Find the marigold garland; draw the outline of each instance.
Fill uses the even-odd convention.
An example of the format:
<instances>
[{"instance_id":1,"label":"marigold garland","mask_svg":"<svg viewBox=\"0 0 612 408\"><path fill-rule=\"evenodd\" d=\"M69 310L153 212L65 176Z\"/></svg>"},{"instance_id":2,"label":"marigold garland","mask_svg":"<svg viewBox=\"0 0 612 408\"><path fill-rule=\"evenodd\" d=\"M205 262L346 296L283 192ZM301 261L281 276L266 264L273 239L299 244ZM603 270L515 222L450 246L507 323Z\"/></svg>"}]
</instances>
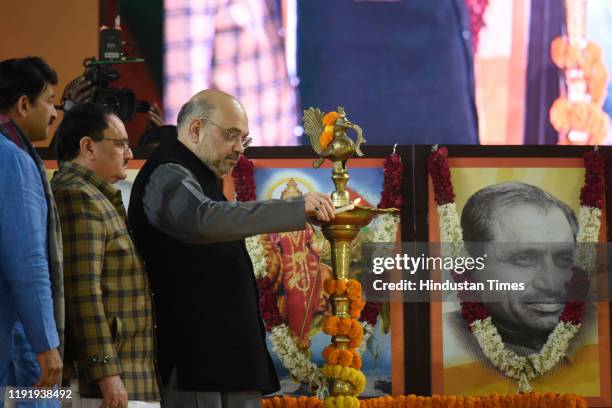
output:
<instances>
[{"instance_id":1,"label":"marigold garland","mask_svg":"<svg viewBox=\"0 0 612 408\"><path fill-rule=\"evenodd\" d=\"M609 117L601 108L606 97L608 74L603 61L601 48L590 40L585 45L578 43L570 42L567 37L557 37L552 41L550 51L553 62L562 70L578 70L582 71L590 99L584 100L571 100L566 96L559 97L550 108L549 117L551 123L557 132L565 134L572 130L588 133L589 137L588 144L599 144L605 139L609 123Z\"/></svg>"},{"instance_id":2,"label":"marigold garland","mask_svg":"<svg viewBox=\"0 0 612 408\"><path fill-rule=\"evenodd\" d=\"M609 124L609 117L599 106L591 103L581 102L570 102L567 97L561 96L555 100L550 109L550 121L557 132L565 134L572 130L588 133L590 137L589 144L597 144L605 139Z\"/></svg>"},{"instance_id":3,"label":"marigold garland","mask_svg":"<svg viewBox=\"0 0 612 408\"><path fill-rule=\"evenodd\" d=\"M351 367L347 367L339 365L329 365L325 364L321 370L324 375L329 378L338 379L349 383L353 386L354 390L357 395L363 392L365 388L366 383L366 379L364 374L360 371Z\"/></svg>"},{"instance_id":4,"label":"marigold garland","mask_svg":"<svg viewBox=\"0 0 612 408\"><path fill-rule=\"evenodd\" d=\"M323 150L325 150L333 140L334 137L333 126L326 126L320 137L320 144Z\"/></svg>"},{"instance_id":5,"label":"marigold garland","mask_svg":"<svg viewBox=\"0 0 612 408\"><path fill-rule=\"evenodd\" d=\"M323 408L323 402L319 398L302 396L298 397L292 397L286 396L280 397L275 397L262 399L262 408Z\"/></svg>"},{"instance_id":6,"label":"marigold garland","mask_svg":"<svg viewBox=\"0 0 612 408\"><path fill-rule=\"evenodd\" d=\"M363 333L363 330L360 323L356 320L349 318L340 318L336 316L329 316L324 319L323 326L323 332L333 337L340 335L349 337L352 340L360 340ZM357 347L355 346L350 348Z\"/></svg>"},{"instance_id":7,"label":"marigold garland","mask_svg":"<svg viewBox=\"0 0 612 408\"><path fill-rule=\"evenodd\" d=\"M354 350L345 350L337 348L333 345L329 345L323 350L322 354L326 363L330 365L339 365L347 367L351 367L358 370L361 368L362 362L360 354Z\"/></svg>"},{"instance_id":8,"label":"marigold garland","mask_svg":"<svg viewBox=\"0 0 612 408\"><path fill-rule=\"evenodd\" d=\"M324 126L329 126L334 125L336 121L340 116L338 112L334 111L331 111L324 115L322 122L323 121Z\"/></svg>"},{"instance_id":9,"label":"marigold garland","mask_svg":"<svg viewBox=\"0 0 612 408\"><path fill-rule=\"evenodd\" d=\"M324 128L319 138L320 145L324 151L333 140L334 136L334 125L336 121L339 117L339 113L335 111L331 111L324 115L322 120Z\"/></svg>"},{"instance_id":10,"label":"marigold garland","mask_svg":"<svg viewBox=\"0 0 612 408\"><path fill-rule=\"evenodd\" d=\"M357 400L359 408L488 408L587 408L587 403L584 397L573 394L542 393L531 392L531 393L502 395L494 394L483 397L434 395L427 397L417 396L413 394L395 397L389 396ZM262 408L319 408L324 407L323 402L317 398L311 397L289 397L285 396L262 399ZM347 407L350 405L338 405L352 403L333 396L327 404L334 403L333 407Z\"/></svg>"},{"instance_id":11,"label":"marigold garland","mask_svg":"<svg viewBox=\"0 0 612 408\"><path fill-rule=\"evenodd\" d=\"M350 314L353 319L359 318L366 303L362 300L361 291L361 285L357 280L351 279L348 280L344 279L337 280L333 279L327 279L324 283L324 289L328 294L345 295L351 300L350 307Z\"/></svg>"},{"instance_id":12,"label":"marigold garland","mask_svg":"<svg viewBox=\"0 0 612 408\"><path fill-rule=\"evenodd\" d=\"M345 396L339 395L341 396L335 396L329 397L324 400L324 408L359 408L361 402L356 397L350 396Z\"/></svg>"}]
</instances>

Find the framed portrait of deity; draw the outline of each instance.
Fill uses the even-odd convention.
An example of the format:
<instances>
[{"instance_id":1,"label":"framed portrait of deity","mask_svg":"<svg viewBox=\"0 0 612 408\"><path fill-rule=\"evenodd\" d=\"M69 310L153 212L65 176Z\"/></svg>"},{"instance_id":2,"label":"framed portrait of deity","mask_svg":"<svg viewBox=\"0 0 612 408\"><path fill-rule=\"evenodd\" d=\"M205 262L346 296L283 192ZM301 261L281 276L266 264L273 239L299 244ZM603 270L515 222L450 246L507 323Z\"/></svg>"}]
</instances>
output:
<instances>
[{"instance_id":1,"label":"framed portrait of deity","mask_svg":"<svg viewBox=\"0 0 612 408\"><path fill-rule=\"evenodd\" d=\"M483 262L464 271L430 271L431 276L449 283L445 296L429 303L430 389L433 394L468 396L536 391L573 393L587 397L589 406L608 406L612 405L611 380L609 279L605 265L610 231L607 214L611 204L605 188L610 174L610 152L605 149L557 146L477 147L456 146L435 148L420 146L416 148L415 188L425 193L415 204L417 240L444 245L448 243L460 244L461 255L467 259L480 256Z\"/></svg>"},{"instance_id":2,"label":"framed portrait of deity","mask_svg":"<svg viewBox=\"0 0 612 408\"><path fill-rule=\"evenodd\" d=\"M267 344L281 383L281 393L288 395L310 395L321 393L327 384L321 372L325 360L323 354L332 339L323 329L324 318L331 315L329 294L324 289L325 281L334 278L329 244L318 226L308 225L301 231L267 234L247 240L247 247L253 262L260 291L260 307L266 328ZM330 193L335 189L331 177L331 163L327 162L315 170L312 164L316 157L309 148L254 148L246 153L254 168L234 173L233 182L252 188L251 199L291 199L310 191ZM359 318L363 331L363 340L359 349L362 360L361 370L367 379L363 396L373 397L388 394L400 395L404 393L404 368L403 305L399 303L385 303L374 302L366 304ZM361 206L378 207L383 189L383 162L391 153L391 148L364 148L364 158L352 158L347 163L350 179L347 186L351 202L359 198ZM376 218L358 234L351 246L350 277L359 281L364 271L361 259L361 244L365 242L382 241L397 242L403 234L398 215L386 219ZM403 150L399 149L398 154L406 160ZM252 174L251 182L247 181L250 170ZM239 195L241 187L236 186Z\"/></svg>"}]
</instances>

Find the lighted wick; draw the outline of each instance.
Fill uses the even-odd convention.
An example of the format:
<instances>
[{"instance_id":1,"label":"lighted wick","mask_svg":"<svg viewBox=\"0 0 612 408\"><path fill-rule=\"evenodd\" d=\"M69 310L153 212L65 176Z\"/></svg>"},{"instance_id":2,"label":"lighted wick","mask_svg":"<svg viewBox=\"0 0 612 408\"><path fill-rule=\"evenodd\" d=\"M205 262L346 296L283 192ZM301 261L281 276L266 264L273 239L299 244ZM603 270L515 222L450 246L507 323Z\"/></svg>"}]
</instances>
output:
<instances>
[{"instance_id":1,"label":"lighted wick","mask_svg":"<svg viewBox=\"0 0 612 408\"><path fill-rule=\"evenodd\" d=\"M361 200L361 198L357 198L352 202L354 203L341 207L340 207L334 210L335 215L336 214L352 210L356 207L355 206L359 204Z\"/></svg>"}]
</instances>

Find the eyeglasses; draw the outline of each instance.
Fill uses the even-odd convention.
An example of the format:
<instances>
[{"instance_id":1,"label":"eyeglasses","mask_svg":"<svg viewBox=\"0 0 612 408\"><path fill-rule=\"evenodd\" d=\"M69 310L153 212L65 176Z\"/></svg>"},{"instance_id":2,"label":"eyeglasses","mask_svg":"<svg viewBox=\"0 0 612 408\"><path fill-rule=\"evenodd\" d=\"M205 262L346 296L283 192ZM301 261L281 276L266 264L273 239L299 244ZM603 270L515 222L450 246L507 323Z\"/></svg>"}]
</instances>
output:
<instances>
[{"instance_id":1,"label":"eyeglasses","mask_svg":"<svg viewBox=\"0 0 612 408\"><path fill-rule=\"evenodd\" d=\"M200 118L204 121L207 121L224 132L223 136L225 141L233 145L239 141L243 149L246 149L252 142L252 138L247 136L248 137L241 138L239 134L223 128L211 120L206 118Z\"/></svg>"},{"instance_id":2,"label":"eyeglasses","mask_svg":"<svg viewBox=\"0 0 612 408\"><path fill-rule=\"evenodd\" d=\"M130 148L129 142L130 143L129 139L122 139L106 138L104 137L100 139L102 140L106 140L111 141L117 146L121 146L123 147L125 152L127 152Z\"/></svg>"}]
</instances>

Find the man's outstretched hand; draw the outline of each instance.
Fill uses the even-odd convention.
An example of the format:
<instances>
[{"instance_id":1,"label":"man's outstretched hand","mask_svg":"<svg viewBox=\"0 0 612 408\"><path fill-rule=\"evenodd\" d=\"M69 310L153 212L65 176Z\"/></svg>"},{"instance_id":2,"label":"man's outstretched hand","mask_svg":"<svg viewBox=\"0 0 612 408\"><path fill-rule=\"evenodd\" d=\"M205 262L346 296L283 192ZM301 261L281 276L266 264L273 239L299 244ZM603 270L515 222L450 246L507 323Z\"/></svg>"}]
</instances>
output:
<instances>
[{"instance_id":1,"label":"man's outstretched hand","mask_svg":"<svg viewBox=\"0 0 612 408\"><path fill-rule=\"evenodd\" d=\"M327 194L315 192L308 192L303 195L305 204L305 208L307 216L316 218L319 221L324 222L328 222L334 219L334 207L331 198Z\"/></svg>"}]
</instances>

